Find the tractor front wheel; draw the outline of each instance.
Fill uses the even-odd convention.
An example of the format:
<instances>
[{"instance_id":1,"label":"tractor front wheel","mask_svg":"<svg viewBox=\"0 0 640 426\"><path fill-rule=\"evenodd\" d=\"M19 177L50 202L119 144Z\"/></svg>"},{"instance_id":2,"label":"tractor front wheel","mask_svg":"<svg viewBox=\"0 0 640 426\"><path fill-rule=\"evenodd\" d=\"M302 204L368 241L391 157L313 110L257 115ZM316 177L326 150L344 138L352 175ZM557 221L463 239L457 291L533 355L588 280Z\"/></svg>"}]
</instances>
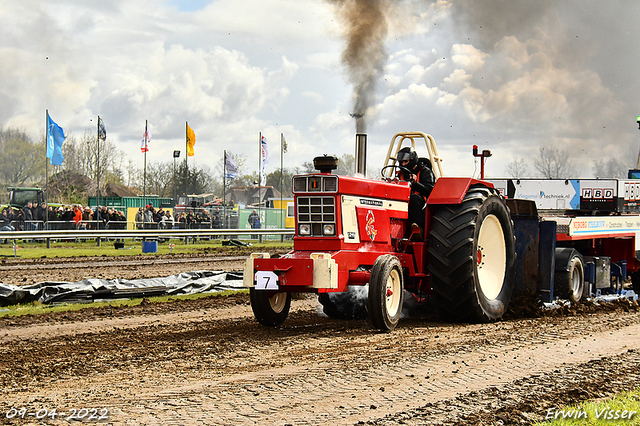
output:
<instances>
[{"instance_id":1,"label":"tractor front wheel","mask_svg":"<svg viewBox=\"0 0 640 426\"><path fill-rule=\"evenodd\" d=\"M369 285L369 291L367 307L370 321L374 328L384 331L391 331L396 327L399 321L402 311L404 292L403 276L401 264L397 257L390 255L382 255L376 259L372 269Z\"/></svg>"},{"instance_id":2,"label":"tractor front wheel","mask_svg":"<svg viewBox=\"0 0 640 426\"><path fill-rule=\"evenodd\" d=\"M291 294L287 292L275 292L263 290L257 290L254 288L250 288L250 301L252 310L257 321L261 324L270 327L274 327L283 323L286 319L290 310L291 298Z\"/></svg>"},{"instance_id":3,"label":"tractor front wheel","mask_svg":"<svg viewBox=\"0 0 640 426\"><path fill-rule=\"evenodd\" d=\"M483 322L499 318L505 313L513 292L515 276L515 240L509 211L502 197L493 189L485 187L471 187L460 204L436 206L433 210L431 228L429 235L429 268L433 293L433 300L439 311L446 320L460 322Z\"/></svg>"}]
</instances>

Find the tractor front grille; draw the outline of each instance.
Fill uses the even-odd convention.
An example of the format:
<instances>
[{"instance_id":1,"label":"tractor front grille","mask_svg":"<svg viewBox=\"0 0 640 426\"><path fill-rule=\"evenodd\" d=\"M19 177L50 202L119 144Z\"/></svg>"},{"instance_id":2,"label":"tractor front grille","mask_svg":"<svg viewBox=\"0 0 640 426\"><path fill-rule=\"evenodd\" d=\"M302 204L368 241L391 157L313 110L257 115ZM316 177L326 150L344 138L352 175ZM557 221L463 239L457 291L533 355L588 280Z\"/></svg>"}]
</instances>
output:
<instances>
[{"instance_id":1,"label":"tractor front grille","mask_svg":"<svg viewBox=\"0 0 640 426\"><path fill-rule=\"evenodd\" d=\"M321 192L337 192L338 177L334 175L309 175L305 176L295 176L293 179L293 193L314 192L316 193Z\"/></svg>"},{"instance_id":2,"label":"tractor front grille","mask_svg":"<svg viewBox=\"0 0 640 426\"><path fill-rule=\"evenodd\" d=\"M297 222L298 226L297 231L298 236L336 236L336 209L334 196L320 196L314 197L298 196L296 200L297 216Z\"/></svg>"}]
</instances>

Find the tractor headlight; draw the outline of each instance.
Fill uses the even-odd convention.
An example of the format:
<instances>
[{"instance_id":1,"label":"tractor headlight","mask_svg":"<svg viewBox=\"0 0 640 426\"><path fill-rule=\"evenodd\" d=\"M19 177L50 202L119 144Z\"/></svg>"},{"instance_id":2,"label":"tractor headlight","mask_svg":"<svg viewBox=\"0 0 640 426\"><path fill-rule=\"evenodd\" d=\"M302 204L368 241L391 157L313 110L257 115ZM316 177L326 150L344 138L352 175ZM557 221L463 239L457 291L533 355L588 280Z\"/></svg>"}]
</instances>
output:
<instances>
[{"instance_id":1,"label":"tractor headlight","mask_svg":"<svg viewBox=\"0 0 640 426\"><path fill-rule=\"evenodd\" d=\"M323 234L326 235L335 235L335 225L333 224L325 224L323 227Z\"/></svg>"},{"instance_id":2,"label":"tractor headlight","mask_svg":"<svg viewBox=\"0 0 640 426\"><path fill-rule=\"evenodd\" d=\"M299 229L299 234L302 235L310 235L311 233L311 225L309 224L300 224Z\"/></svg>"}]
</instances>

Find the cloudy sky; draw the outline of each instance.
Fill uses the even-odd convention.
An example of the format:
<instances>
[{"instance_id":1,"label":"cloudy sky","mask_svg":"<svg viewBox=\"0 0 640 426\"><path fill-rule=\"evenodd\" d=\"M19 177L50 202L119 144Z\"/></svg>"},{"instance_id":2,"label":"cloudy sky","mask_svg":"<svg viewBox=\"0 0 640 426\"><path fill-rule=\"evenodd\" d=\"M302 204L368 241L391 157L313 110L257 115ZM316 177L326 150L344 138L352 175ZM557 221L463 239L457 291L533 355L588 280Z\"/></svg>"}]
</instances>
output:
<instances>
[{"instance_id":1,"label":"cloudy sky","mask_svg":"<svg viewBox=\"0 0 640 426\"><path fill-rule=\"evenodd\" d=\"M250 172L258 169L258 132L267 137L271 154L268 172L280 167L280 133L284 134L290 149L284 157L284 167L296 167L320 154L353 154L356 124L350 114L358 109L354 93L366 86L366 131L369 135L368 172L381 168L391 136L400 131L422 131L433 135L444 160L444 175L471 176L479 172L471 153L473 143L494 153L486 164L488 176L505 176L505 165L518 158L528 161L530 173L541 146L569 151L580 178L593 176L593 161L612 158L634 167L640 143L636 116L640 114L640 3L636 0L474 0L344 0L148 0L58 0L54 1L0 0L0 126L23 129L39 140L44 130L45 110L68 133L79 136L87 129L94 131L97 116L103 117L110 140L141 168L144 159L139 147L146 119L153 137L147 161L172 161L172 150L184 150L185 122L196 132L195 156L188 161L215 167L225 150L244 155ZM363 15L376 26L367 46L360 46L347 35L368 33L349 18ZM352 1L354 7L376 7L377 14L355 13L343 4ZM355 72L366 73L364 85Z\"/></svg>"}]
</instances>

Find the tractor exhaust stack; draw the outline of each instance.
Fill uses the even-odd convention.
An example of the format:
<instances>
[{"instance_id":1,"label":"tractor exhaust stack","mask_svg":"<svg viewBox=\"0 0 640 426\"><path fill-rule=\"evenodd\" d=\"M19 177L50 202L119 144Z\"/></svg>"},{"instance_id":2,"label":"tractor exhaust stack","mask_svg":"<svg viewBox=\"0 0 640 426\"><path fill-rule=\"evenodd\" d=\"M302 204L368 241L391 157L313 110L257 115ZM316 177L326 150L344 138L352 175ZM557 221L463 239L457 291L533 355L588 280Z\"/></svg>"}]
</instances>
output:
<instances>
[{"instance_id":1,"label":"tractor exhaust stack","mask_svg":"<svg viewBox=\"0 0 640 426\"><path fill-rule=\"evenodd\" d=\"M356 136L355 164L355 170L356 174L360 174L366 177L366 164L367 142L367 135L359 132Z\"/></svg>"}]
</instances>

